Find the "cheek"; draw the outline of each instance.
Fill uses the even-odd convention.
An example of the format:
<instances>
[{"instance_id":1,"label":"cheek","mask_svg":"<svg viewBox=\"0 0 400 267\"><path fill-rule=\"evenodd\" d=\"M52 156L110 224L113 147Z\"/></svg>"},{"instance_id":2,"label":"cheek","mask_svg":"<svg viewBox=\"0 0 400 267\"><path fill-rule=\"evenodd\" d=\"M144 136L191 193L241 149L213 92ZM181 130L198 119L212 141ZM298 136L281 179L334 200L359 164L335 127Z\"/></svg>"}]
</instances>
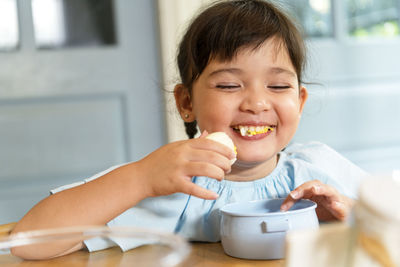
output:
<instances>
[{"instance_id":1,"label":"cheek","mask_svg":"<svg viewBox=\"0 0 400 267\"><path fill-rule=\"evenodd\" d=\"M223 131L227 131L230 126L232 122L232 118L236 115L234 104L230 101L225 101L225 99L216 96L205 99L207 101L201 103L199 102L195 103L194 108L196 119L199 127L201 131L206 130L209 132Z\"/></svg>"},{"instance_id":2,"label":"cheek","mask_svg":"<svg viewBox=\"0 0 400 267\"><path fill-rule=\"evenodd\" d=\"M224 119L227 116L223 116L224 112L226 115L226 112L229 107L229 105L217 97L207 96L208 97L203 96L199 96L193 103L193 111L200 125L202 123L213 122L217 122Z\"/></svg>"},{"instance_id":3,"label":"cheek","mask_svg":"<svg viewBox=\"0 0 400 267\"><path fill-rule=\"evenodd\" d=\"M200 116L219 115L219 116L228 110L232 109L232 99L223 95L214 93L212 90L208 92L195 94L192 102L193 106L193 111Z\"/></svg>"},{"instance_id":4,"label":"cheek","mask_svg":"<svg viewBox=\"0 0 400 267\"><path fill-rule=\"evenodd\" d=\"M279 101L278 106L278 113L281 124L288 126L288 124L296 127L300 117L300 104L298 98L294 99L290 98L291 99L285 99L281 101Z\"/></svg>"}]
</instances>

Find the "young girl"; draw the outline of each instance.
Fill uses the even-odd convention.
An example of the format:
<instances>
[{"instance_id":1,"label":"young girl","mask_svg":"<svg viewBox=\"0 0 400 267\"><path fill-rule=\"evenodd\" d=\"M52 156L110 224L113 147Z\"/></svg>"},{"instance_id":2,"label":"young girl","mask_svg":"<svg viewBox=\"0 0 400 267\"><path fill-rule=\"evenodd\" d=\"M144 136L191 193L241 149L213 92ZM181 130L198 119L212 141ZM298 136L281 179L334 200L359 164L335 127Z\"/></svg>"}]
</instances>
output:
<instances>
[{"instance_id":1,"label":"young girl","mask_svg":"<svg viewBox=\"0 0 400 267\"><path fill-rule=\"evenodd\" d=\"M281 209L286 211L299 198L312 199L318 203L317 213L320 220L344 220L349 213L359 180L366 174L327 146L319 143L312 143L305 145L288 145L296 131L307 96L307 89L301 85L305 55L303 42L297 29L288 17L268 2L253 0L230 0L216 3L205 10L192 22L181 42L177 59L182 83L177 85L174 91L177 108L184 122L190 139L167 144L140 160L110 169L82 182L53 190L51 195L39 203L19 221L13 232L78 225L127 225L153 228L177 233L191 240L215 242L219 240L219 208L228 203L239 201L286 197ZM66 242L49 246L23 247L13 249L11 253L29 259L41 259L63 255L86 247L90 251L102 249L118 244L124 251L141 244L118 239L94 238L83 243ZM237 155L226 146L205 138L207 133L222 131L230 136L237 148ZM198 127L202 133L199 138L193 138ZM231 167L230 160L236 157L236 161Z\"/></svg>"}]
</instances>

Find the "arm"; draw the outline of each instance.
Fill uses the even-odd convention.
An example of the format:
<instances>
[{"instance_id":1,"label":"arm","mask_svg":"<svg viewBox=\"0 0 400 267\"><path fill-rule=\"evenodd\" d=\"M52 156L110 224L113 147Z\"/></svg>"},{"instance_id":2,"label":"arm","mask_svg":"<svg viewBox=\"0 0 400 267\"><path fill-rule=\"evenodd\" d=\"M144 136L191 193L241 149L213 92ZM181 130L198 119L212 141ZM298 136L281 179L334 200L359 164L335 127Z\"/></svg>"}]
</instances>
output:
<instances>
[{"instance_id":1,"label":"arm","mask_svg":"<svg viewBox=\"0 0 400 267\"><path fill-rule=\"evenodd\" d=\"M121 167L109 173L98 179L74 188L59 192L44 199L31 209L17 224L12 233L23 231L79 225L104 225L112 219L147 196L138 178L137 162ZM53 257L68 251L70 253L83 247L82 242L71 241L69 242L58 242L55 244L37 245L30 247L16 247L11 250L12 254L28 259L40 259ZM73 246L75 250L69 251Z\"/></svg>"},{"instance_id":2,"label":"arm","mask_svg":"<svg viewBox=\"0 0 400 267\"><path fill-rule=\"evenodd\" d=\"M212 177L219 180L230 170L230 159L235 157L234 153L226 146L204 138L197 139L175 142L162 147L141 160L121 167L99 178L85 184L51 195L40 202L27 213L18 223L12 233L39 229L74 226L79 225L104 225L108 222L146 197L165 195L180 192L191 194L204 199L214 199L218 196L213 192L191 183L191 177L201 175ZM59 242L52 244L18 247L12 249L12 254L28 259L41 259L59 256L81 249L83 245L81 241L72 241L68 242Z\"/></svg>"}]
</instances>

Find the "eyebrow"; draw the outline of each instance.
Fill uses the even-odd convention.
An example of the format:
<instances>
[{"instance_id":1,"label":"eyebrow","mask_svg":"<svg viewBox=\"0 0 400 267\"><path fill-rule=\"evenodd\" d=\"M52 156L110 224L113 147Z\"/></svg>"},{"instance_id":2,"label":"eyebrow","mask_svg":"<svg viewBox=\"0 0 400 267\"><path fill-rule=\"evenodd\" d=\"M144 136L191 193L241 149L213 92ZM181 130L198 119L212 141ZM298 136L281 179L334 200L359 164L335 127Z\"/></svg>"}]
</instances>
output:
<instances>
[{"instance_id":1,"label":"eyebrow","mask_svg":"<svg viewBox=\"0 0 400 267\"><path fill-rule=\"evenodd\" d=\"M214 71L213 71L208 75L209 77L214 76L220 73L226 72L235 74L244 72L241 69L237 68L221 68L223 69L218 69Z\"/></svg>"},{"instance_id":2,"label":"eyebrow","mask_svg":"<svg viewBox=\"0 0 400 267\"><path fill-rule=\"evenodd\" d=\"M290 75L291 76L295 78L296 77L297 77L296 73L294 73L294 72L287 69L286 69L279 67L272 67L274 68L270 68L270 73L277 74L281 74L281 73Z\"/></svg>"},{"instance_id":3,"label":"eyebrow","mask_svg":"<svg viewBox=\"0 0 400 267\"><path fill-rule=\"evenodd\" d=\"M226 72L236 74L241 73L244 71L239 68L222 68L211 72L208 76L211 77L216 75L222 73ZM281 73L289 75L295 78L297 77L296 73L287 69L279 67L273 67L269 69L269 72L273 74L281 74Z\"/></svg>"}]
</instances>

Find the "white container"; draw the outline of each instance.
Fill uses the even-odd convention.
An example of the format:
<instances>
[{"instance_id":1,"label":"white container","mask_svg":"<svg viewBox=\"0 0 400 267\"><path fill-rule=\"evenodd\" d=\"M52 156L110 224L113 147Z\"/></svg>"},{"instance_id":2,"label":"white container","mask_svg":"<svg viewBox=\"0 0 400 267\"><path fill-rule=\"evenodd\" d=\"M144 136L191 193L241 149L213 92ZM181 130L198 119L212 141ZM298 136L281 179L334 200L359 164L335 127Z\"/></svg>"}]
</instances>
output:
<instances>
[{"instance_id":1,"label":"white container","mask_svg":"<svg viewBox=\"0 0 400 267\"><path fill-rule=\"evenodd\" d=\"M383 177L379 177L365 181L360 187L359 196L359 200L356 204L354 210L355 215L354 242L353 258L350 266L361 266L365 267L384 266L389 267L400 266L400 181L395 172L393 178Z\"/></svg>"},{"instance_id":2,"label":"white container","mask_svg":"<svg viewBox=\"0 0 400 267\"><path fill-rule=\"evenodd\" d=\"M250 259L280 259L284 257L285 249L285 239L287 231L291 230L306 229L317 229L319 225L315 210L317 204L311 201L303 199L298 201L289 211L281 212L280 207L284 199L271 199L269 200L262 200L229 204L225 206L221 209L222 216L221 225L221 240L225 253L234 257Z\"/></svg>"}]
</instances>

